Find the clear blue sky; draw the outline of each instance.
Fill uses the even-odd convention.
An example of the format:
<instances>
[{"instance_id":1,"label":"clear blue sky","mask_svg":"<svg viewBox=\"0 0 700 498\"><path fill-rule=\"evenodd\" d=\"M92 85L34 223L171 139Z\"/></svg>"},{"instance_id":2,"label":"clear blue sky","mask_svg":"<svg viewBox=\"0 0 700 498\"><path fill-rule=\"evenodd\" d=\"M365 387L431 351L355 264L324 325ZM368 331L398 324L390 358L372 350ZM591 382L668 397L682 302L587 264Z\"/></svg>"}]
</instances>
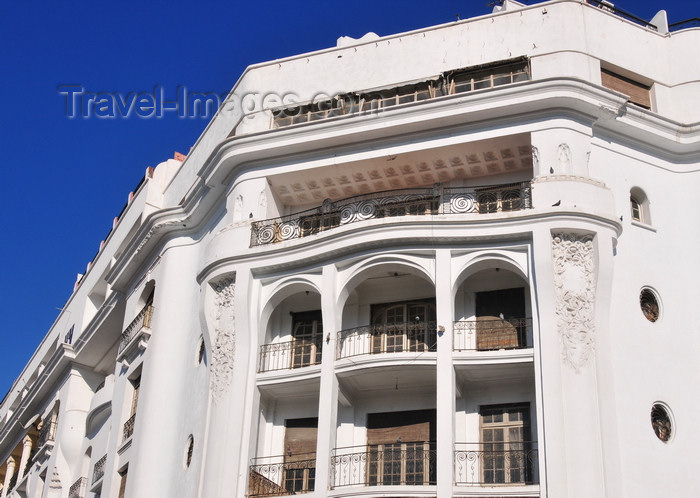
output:
<instances>
[{"instance_id":1,"label":"clear blue sky","mask_svg":"<svg viewBox=\"0 0 700 498\"><path fill-rule=\"evenodd\" d=\"M153 0L147 2L106 0L36 1L4 1L0 7L0 56L3 90L0 95L3 197L0 290L0 399L5 394L71 294L77 273L83 273L133 189L148 168L172 156L174 151L187 152L206 125L207 119L181 119L172 113L158 119L66 119L65 98L56 91L60 85L79 85L93 92L149 92L158 84L171 97L179 84L193 91L224 93L231 88L247 65L333 46L340 35L359 37L370 31L386 35L455 20L456 13L465 18L489 13L488 0L388 1L205 1ZM698 0L618 1L616 5L647 20L664 7L671 23L700 15Z\"/></svg>"}]
</instances>

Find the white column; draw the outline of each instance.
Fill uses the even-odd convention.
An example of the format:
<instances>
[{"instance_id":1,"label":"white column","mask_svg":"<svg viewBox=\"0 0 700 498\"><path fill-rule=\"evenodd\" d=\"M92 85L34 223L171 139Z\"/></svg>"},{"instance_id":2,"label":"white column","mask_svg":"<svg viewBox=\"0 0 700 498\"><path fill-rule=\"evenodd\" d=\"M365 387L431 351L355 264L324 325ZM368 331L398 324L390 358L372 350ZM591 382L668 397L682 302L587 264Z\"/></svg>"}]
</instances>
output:
<instances>
[{"instance_id":1,"label":"white column","mask_svg":"<svg viewBox=\"0 0 700 498\"><path fill-rule=\"evenodd\" d=\"M6 463L6 471L4 483L2 490L2 493L0 493L0 498L5 498L7 494L9 484L13 477L16 463L14 458L10 457Z\"/></svg>"},{"instance_id":2,"label":"white column","mask_svg":"<svg viewBox=\"0 0 700 498\"><path fill-rule=\"evenodd\" d=\"M435 280L436 304L436 310L438 330L437 343L436 401L437 415L437 498L452 498L454 459L455 382L454 370L452 360L453 338L452 331L454 302L452 294L451 261L451 254L449 249L441 249L436 251Z\"/></svg>"},{"instance_id":3,"label":"white column","mask_svg":"<svg viewBox=\"0 0 700 498\"><path fill-rule=\"evenodd\" d=\"M30 456L33 443L29 436L25 436L23 440L23 449L20 461L18 481L22 479L25 474L25 469Z\"/></svg>"},{"instance_id":4,"label":"white column","mask_svg":"<svg viewBox=\"0 0 700 498\"><path fill-rule=\"evenodd\" d=\"M337 333L341 329L340 314L336 308L337 304L336 287L337 272L334 265L326 265L323 270L322 291L322 312L324 336L323 341L321 376L319 398L317 440L315 491L317 496L326 496L330 483L330 462L332 450L336 445L336 432L338 401L338 383L334 369Z\"/></svg>"}]
</instances>

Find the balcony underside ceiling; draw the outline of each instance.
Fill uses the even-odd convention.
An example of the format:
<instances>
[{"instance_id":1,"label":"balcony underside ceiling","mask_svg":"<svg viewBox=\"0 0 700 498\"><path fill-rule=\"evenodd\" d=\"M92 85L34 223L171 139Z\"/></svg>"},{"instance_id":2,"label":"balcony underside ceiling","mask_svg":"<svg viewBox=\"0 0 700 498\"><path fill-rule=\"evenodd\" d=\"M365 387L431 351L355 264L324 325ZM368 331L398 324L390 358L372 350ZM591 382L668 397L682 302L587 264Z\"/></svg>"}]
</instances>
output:
<instances>
[{"instance_id":1,"label":"balcony underside ceiling","mask_svg":"<svg viewBox=\"0 0 700 498\"><path fill-rule=\"evenodd\" d=\"M258 386L261 393L264 397L275 398L290 398L299 397L318 396L320 385L320 379L317 373L315 377L307 378L299 377L295 379L289 379L285 381L258 382Z\"/></svg>"},{"instance_id":2,"label":"balcony underside ceiling","mask_svg":"<svg viewBox=\"0 0 700 498\"><path fill-rule=\"evenodd\" d=\"M401 361L392 366L384 366L358 370L346 371L338 374L342 392L346 395L353 398L360 394L365 395L373 391L378 392L413 392L436 391L436 369L435 364L429 364L417 365L409 361Z\"/></svg>"},{"instance_id":3,"label":"balcony underside ceiling","mask_svg":"<svg viewBox=\"0 0 700 498\"><path fill-rule=\"evenodd\" d=\"M357 195L396 189L430 186L438 182L445 183L457 180L476 180L483 184L489 184L488 177L507 174L513 175L526 174L531 179L533 162L529 134L521 134L479 141L429 148L403 153L386 153L386 151L370 150L363 153L361 158L336 156L328 159L329 164L307 169L299 168L294 171L268 177L271 187L285 205L298 206L321 202L326 199L336 200Z\"/></svg>"},{"instance_id":4,"label":"balcony underside ceiling","mask_svg":"<svg viewBox=\"0 0 700 498\"><path fill-rule=\"evenodd\" d=\"M469 364L455 364L456 378L458 383L487 382L494 382L506 380L534 378L534 368L531 356L500 362L477 362Z\"/></svg>"}]
</instances>

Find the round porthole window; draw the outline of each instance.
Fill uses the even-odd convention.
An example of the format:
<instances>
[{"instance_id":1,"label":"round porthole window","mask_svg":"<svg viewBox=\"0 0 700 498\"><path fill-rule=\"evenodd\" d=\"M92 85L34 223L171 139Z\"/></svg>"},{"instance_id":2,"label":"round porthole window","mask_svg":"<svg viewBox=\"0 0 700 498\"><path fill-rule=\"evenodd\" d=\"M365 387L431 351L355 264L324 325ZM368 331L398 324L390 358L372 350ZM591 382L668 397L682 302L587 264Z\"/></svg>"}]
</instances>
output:
<instances>
[{"instance_id":1,"label":"round porthole window","mask_svg":"<svg viewBox=\"0 0 700 498\"><path fill-rule=\"evenodd\" d=\"M673 426L670 411L667 407L660 403L656 403L652 406L651 415L651 421L652 427L658 439L665 443L669 441L673 434Z\"/></svg>"},{"instance_id":2,"label":"round porthole window","mask_svg":"<svg viewBox=\"0 0 700 498\"><path fill-rule=\"evenodd\" d=\"M645 288L641 290L639 299L641 309L645 317L651 322L655 322L658 320L660 313L659 302L655 293L651 289Z\"/></svg>"}]
</instances>

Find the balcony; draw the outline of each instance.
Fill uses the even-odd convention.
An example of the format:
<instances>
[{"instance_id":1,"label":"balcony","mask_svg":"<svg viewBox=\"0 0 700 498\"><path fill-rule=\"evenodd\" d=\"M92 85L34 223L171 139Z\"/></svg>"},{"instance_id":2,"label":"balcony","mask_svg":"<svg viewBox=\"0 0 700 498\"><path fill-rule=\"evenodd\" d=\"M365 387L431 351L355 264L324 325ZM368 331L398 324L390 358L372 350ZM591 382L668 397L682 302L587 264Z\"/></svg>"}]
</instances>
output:
<instances>
[{"instance_id":1,"label":"balcony","mask_svg":"<svg viewBox=\"0 0 700 498\"><path fill-rule=\"evenodd\" d=\"M478 317L474 320L462 320L453 322L453 350L457 352L468 351L489 351L532 348L532 318L519 318L503 319L496 317Z\"/></svg>"},{"instance_id":2,"label":"balcony","mask_svg":"<svg viewBox=\"0 0 700 498\"><path fill-rule=\"evenodd\" d=\"M84 498L86 489L87 481L87 477L81 477L71 485L69 489L68 498Z\"/></svg>"},{"instance_id":3,"label":"balcony","mask_svg":"<svg viewBox=\"0 0 700 498\"><path fill-rule=\"evenodd\" d=\"M42 461L50 456L55 443L55 438L58 419L53 413L52 415L43 421L38 436L36 445L32 452L31 461L41 462Z\"/></svg>"},{"instance_id":4,"label":"balcony","mask_svg":"<svg viewBox=\"0 0 700 498\"><path fill-rule=\"evenodd\" d=\"M130 439L133 434L134 430L134 427L136 415L135 413L124 423L123 430L123 440L125 441L129 439Z\"/></svg>"},{"instance_id":5,"label":"balcony","mask_svg":"<svg viewBox=\"0 0 700 498\"><path fill-rule=\"evenodd\" d=\"M137 350L145 350L151 335L151 321L153 310L153 305L146 305L129 325L121 335L117 358L117 361L124 361L127 357L131 357Z\"/></svg>"},{"instance_id":6,"label":"balcony","mask_svg":"<svg viewBox=\"0 0 700 498\"><path fill-rule=\"evenodd\" d=\"M105 466L107 458L106 454L96 462L93 469L92 483L94 484L104 477L105 470Z\"/></svg>"},{"instance_id":7,"label":"balcony","mask_svg":"<svg viewBox=\"0 0 700 498\"><path fill-rule=\"evenodd\" d=\"M266 344L260 347L259 354L258 373L264 372L298 368L320 364L321 362L322 347L323 341L319 336L311 340L295 340L286 342Z\"/></svg>"},{"instance_id":8,"label":"balcony","mask_svg":"<svg viewBox=\"0 0 700 498\"><path fill-rule=\"evenodd\" d=\"M423 442L400 442L395 443L339 448L334 450L331 459L331 488L338 488L349 486L403 486L432 485L436 484L436 451L435 443Z\"/></svg>"},{"instance_id":9,"label":"balcony","mask_svg":"<svg viewBox=\"0 0 700 498\"><path fill-rule=\"evenodd\" d=\"M315 453L308 453L304 454L258 458L253 460L249 470L249 485L248 496L253 497L279 496L301 494L314 491L316 463Z\"/></svg>"},{"instance_id":10,"label":"balcony","mask_svg":"<svg viewBox=\"0 0 700 498\"><path fill-rule=\"evenodd\" d=\"M251 228L251 247L270 244L310 236L345 225L366 220L405 216L464 214L484 214L523 210L531 208L531 182L518 182L509 184L474 187L443 187L437 184L432 188L394 190L352 197L336 202L326 200L320 207L286 216L253 222Z\"/></svg>"},{"instance_id":11,"label":"balcony","mask_svg":"<svg viewBox=\"0 0 700 498\"><path fill-rule=\"evenodd\" d=\"M459 443L455 445L454 464L455 484L459 486L506 486L531 485L539 483L537 442L494 442L490 443Z\"/></svg>"},{"instance_id":12,"label":"balcony","mask_svg":"<svg viewBox=\"0 0 700 498\"><path fill-rule=\"evenodd\" d=\"M436 78L380 90L353 92L339 95L332 99L277 109L273 111L273 124L277 129L296 124L320 121L336 117L380 112L400 105L424 102L445 96L471 92L529 80L530 74L529 61L524 58L495 62L486 66L482 65L444 73Z\"/></svg>"},{"instance_id":13,"label":"balcony","mask_svg":"<svg viewBox=\"0 0 700 498\"><path fill-rule=\"evenodd\" d=\"M339 331L338 336L336 358L341 359L360 355L411 352L436 352L436 322L405 322L385 325L370 325Z\"/></svg>"}]
</instances>

